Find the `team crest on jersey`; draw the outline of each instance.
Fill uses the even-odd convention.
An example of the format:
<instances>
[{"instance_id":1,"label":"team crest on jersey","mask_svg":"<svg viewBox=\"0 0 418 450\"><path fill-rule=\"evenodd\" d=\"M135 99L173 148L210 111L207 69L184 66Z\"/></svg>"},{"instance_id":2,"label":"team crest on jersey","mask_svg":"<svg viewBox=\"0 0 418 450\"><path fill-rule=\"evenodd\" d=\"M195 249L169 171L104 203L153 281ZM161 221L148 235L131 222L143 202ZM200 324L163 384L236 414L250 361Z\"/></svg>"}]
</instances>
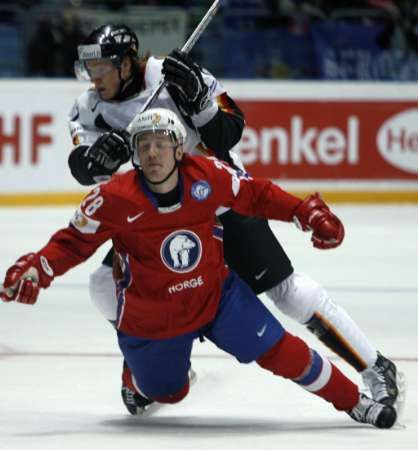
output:
<instances>
[{"instance_id":1,"label":"team crest on jersey","mask_svg":"<svg viewBox=\"0 0 418 450\"><path fill-rule=\"evenodd\" d=\"M178 230L168 235L162 243L160 251L161 258L165 266L172 271L178 273L186 273L191 271L196 268L200 261L202 254L202 247L200 239L194 232L187 230Z\"/></svg>"},{"instance_id":2,"label":"team crest on jersey","mask_svg":"<svg viewBox=\"0 0 418 450\"><path fill-rule=\"evenodd\" d=\"M74 225L78 228L82 228L86 226L88 224L88 220L81 211L77 210L74 215L74 216L72 220L73 225Z\"/></svg>"},{"instance_id":3,"label":"team crest on jersey","mask_svg":"<svg viewBox=\"0 0 418 450\"><path fill-rule=\"evenodd\" d=\"M194 199L198 201L203 201L207 199L211 193L211 187L210 185L207 181L201 180L194 183L191 188L191 194Z\"/></svg>"},{"instance_id":4,"label":"team crest on jersey","mask_svg":"<svg viewBox=\"0 0 418 450\"><path fill-rule=\"evenodd\" d=\"M100 222L87 217L79 208L74 214L70 222L76 229L82 233L87 234L95 234L100 225Z\"/></svg>"}]
</instances>

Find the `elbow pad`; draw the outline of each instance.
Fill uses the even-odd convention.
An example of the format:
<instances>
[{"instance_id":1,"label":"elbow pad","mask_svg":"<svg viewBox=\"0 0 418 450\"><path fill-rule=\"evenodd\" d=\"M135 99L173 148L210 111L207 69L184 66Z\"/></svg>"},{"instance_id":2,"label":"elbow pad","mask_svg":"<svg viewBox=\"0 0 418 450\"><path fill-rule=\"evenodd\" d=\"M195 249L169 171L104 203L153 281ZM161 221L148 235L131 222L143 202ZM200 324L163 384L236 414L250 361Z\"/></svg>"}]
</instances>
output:
<instances>
[{"instance_id":1,"label":"elbow pad","mask_svg":"<svg viewBox=\"0 0 418 450\"><path fill-rule=\"evenodd\" d=\"M215 151L215 155L220 159L230 162L229 150L237 144L241 138L245 123L243 117L236 115L227 113L221 110L218 110L214 117L205 125L198 128L199 133L204 144Z\"/></svg>"}]
</instances>

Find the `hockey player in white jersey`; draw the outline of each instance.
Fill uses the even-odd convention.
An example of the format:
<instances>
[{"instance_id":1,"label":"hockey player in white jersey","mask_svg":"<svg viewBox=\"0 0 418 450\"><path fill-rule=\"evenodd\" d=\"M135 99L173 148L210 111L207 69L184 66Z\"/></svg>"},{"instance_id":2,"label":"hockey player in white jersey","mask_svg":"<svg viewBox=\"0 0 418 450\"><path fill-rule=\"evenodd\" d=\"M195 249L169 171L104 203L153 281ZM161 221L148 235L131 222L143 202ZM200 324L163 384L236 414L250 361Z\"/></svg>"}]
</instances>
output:
<instances>
[{"instance_id":1,"label":"hockey player in white jersey","mask_svg":"<svg viewBox=\"0 0 418 450\"><path fill-rule=\"evenodd\" d=\"M143 60L138 57L139 45L137 37L127 26L110 24L95 29L78 49L79 58L75 65L76 78L91 80L94 85L77 99L70 114L70 128L74 146L69 158L69 166L72 174L82 185L90 185L109 179L131 156L128 140L125 129L163 78L168 86L163 90L152 106L167 108L175 112L181 119L188 133L184 146L186 152L212 154L234 165L241 165L235 154L230 151L240 138L245 124L243 114L214 76L200 68L188 55L176 50L163 60L152 57ZM289 259L264 219L248 218L229 211L220 217L224 230L224 246L226 262L257 294L265 292L281 312L305 325L324 343L360 372L374 399L382 403L399 407L403 401L404 387L403 378L394 363L379 353L356 324L342 308L334 304L323 287L305 274L295 272ZM90 277L90 294L93 302L111 323L116 317L115 289L112 274L112 252L110 252L99 269ZM137 414L149 405L136 391L131 381L129 368L125 366L122 378L122 398L130 413ZM313 242L316 247L323 249L336 247L341 242L329 241Z\"/></svg>"}]
</instances>

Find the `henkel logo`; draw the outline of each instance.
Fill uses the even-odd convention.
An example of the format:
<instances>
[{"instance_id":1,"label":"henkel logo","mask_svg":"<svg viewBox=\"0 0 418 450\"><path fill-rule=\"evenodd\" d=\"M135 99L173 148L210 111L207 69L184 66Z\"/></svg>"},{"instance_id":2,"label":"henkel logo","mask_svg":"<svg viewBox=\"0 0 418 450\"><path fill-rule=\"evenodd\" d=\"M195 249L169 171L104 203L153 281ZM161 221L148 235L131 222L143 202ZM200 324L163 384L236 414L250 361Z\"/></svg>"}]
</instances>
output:
<instances>
[{"instance_id":1,"label":"henkel logo","mask_svg":"<svg viewBox=\"0 0 418 450\"><path fill-rule=\"evenodd\" d=\"M305 127L302 116L292 116L289 129L281 127L261 128L257 130L250 127L245 128L241 142L235 147L244 165L250 165L256 163L267 165L276 162L282 165L298 165L305 163L312 165L323 164L333 166L343 163L354 165L359 163L359 119L355 116L348 117L346 127L341 128L335 127Z\"/></svg>"},{"instance_id":2,"label":"henkel logo","mask_svg":"<svg viewBox=\"0 0 418 450\"><path fill-rule=\"evenodd\" d=\"M400 113L393 116L384 122L377 134L377 148L384 159L390 164L401 170L411 173L418 173L418 109L414 108Z\"/></svg>"}]
</instances>

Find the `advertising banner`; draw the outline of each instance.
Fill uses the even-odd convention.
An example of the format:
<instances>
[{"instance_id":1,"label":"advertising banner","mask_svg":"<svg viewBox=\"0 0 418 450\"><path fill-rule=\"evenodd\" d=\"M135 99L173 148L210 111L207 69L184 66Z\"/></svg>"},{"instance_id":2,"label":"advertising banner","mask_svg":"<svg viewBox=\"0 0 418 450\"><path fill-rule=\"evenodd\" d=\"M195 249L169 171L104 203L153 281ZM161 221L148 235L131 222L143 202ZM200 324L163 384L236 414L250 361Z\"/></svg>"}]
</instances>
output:
<instances>
[{"instance_id":1,"label":"advertising banner","mask_svg":"<svg viewBox=\"0 0 418 450\"><path fill-rule=\"evenodd\" d=\"M247 169L252 175L266 177L280 182L283 187L299 194L319 190L330 201L418 201L418 85L324 83L236 82L224 83L227 91L245 113L246 125L241 141L234 149L240 156ZM88 83L59 80L2 80L0 86L0 206L77 203L89 188L78 185L70 173L67 160L72 147L68 126L68 115L75 99L89 87Z\"/></svg>"},{"instance_id":2,"label":"advertising banner","mask_svg":"<svg viewBox=\"0 0 418 450\"><path fill-rule=\"evenodd\" d=\"M418 180L418 101L281 101L250 101L239 101L240 106L245 113L247 124L243 138L236 148L244 164L251 173L258 176L294 180L312 179L321 180Z\"/></svg>"},{"instance_id":3,"label":"advertising banner","mask_svg":"<svg viewBox=\"0 0 418 450\"><path fill-rule=\"evenodd\" d=\"M53 82L37 81L26 82L20 81L0 82L0 193L21 193L82 190L70 174L67 163L69 153L72 147L68 125L68 115L74 101L81 92L89 86L85 83L69 83L65 81L57 81Z\"/></svg>"}]
</instances>

